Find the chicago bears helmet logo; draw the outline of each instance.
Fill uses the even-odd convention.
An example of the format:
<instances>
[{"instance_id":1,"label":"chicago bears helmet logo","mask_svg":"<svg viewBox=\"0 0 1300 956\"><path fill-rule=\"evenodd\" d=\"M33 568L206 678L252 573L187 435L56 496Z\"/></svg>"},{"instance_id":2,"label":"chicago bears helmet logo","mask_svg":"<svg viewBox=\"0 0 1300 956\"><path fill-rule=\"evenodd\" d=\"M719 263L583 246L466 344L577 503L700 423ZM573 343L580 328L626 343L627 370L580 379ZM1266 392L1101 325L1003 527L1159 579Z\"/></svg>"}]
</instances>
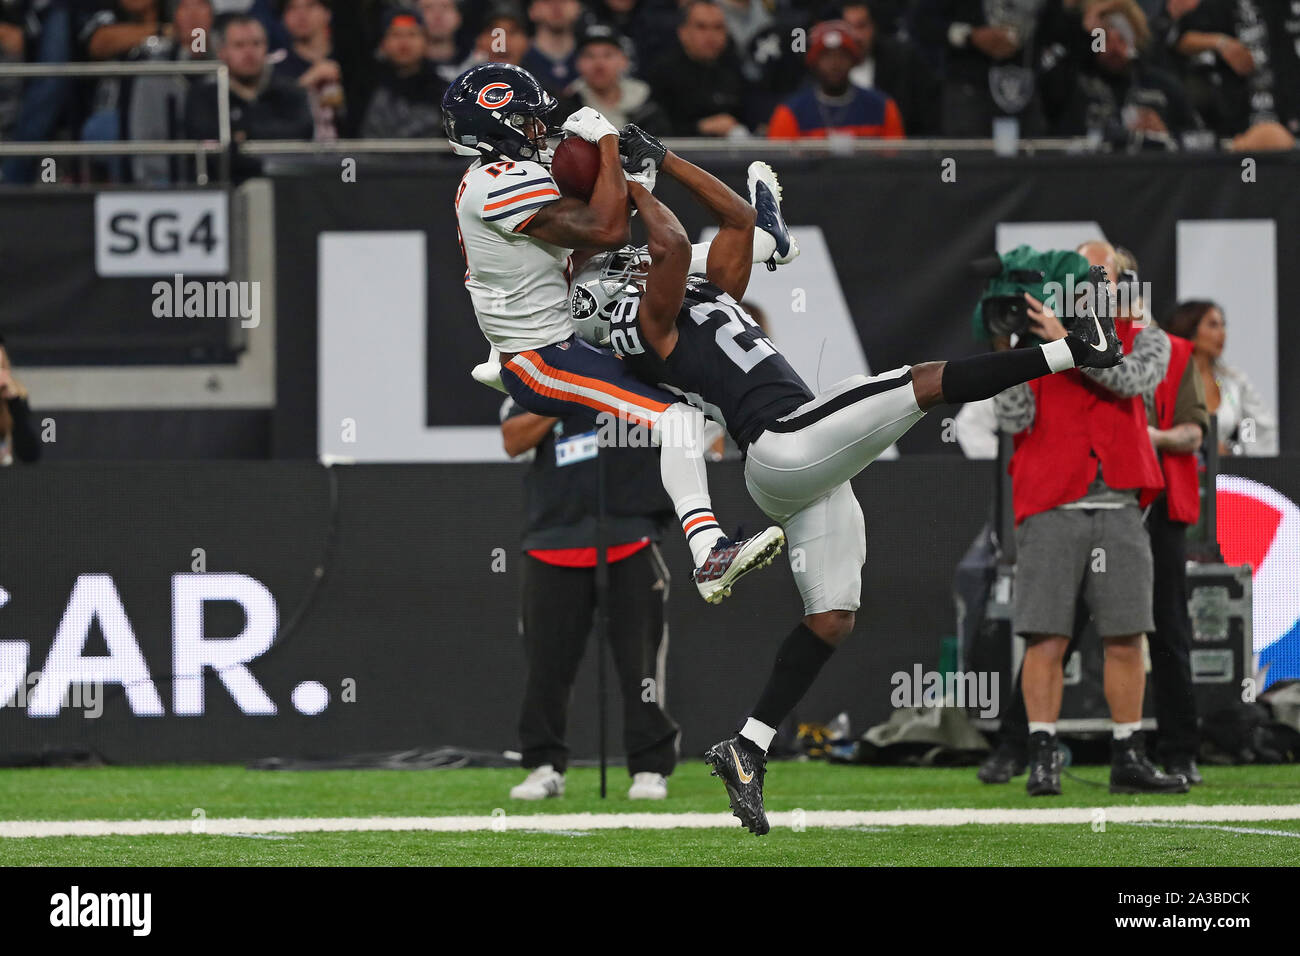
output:
<instances>
[{"instance_id":1,"label":"chicago bears helmet logo","mask_svg":"<svg viewBox=\"0 0 1300 956\"><path fill-rule=\"evenodd\" d=\"M496 109L504 106L512 100L514 91L507 82L495 82L485 85L480 91L477 98L477 103L487 109Z\"/></svg>"}]
</instances>

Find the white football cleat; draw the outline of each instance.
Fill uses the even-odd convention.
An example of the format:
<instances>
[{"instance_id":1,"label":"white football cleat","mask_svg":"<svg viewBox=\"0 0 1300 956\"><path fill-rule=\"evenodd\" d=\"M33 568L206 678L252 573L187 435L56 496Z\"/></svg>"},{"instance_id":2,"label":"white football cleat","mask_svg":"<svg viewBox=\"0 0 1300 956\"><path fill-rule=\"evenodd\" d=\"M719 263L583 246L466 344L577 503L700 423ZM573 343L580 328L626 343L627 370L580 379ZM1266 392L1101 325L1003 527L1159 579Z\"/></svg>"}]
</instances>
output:
<instances>
[{"instance_id":1,"label":"white football cleat","mask_svg":"<svg viewBox=\"0 0 1300 956\"><path fill-rule=\"evenodd\" d=\"M765 262L770 272L776 269L776 265L789 263L800 254L798 244L786 227L780 208L782 190L775 172L766 162L755 161L748 167L748 186L751 202L757 213L754 243L754 262Z\"/></svg>"},{"instance_id":2,"label":"white football cleat","mask_svg":"<svg viewBox=\"0 0 1300 956\"><path fill-rule=\"evenodd\" d=\"M632 800L664 800L667 796L667 780L663 775L652 772L640 772L635 774L628 792L628 798Z\"/></svg>"},{"instance_id":3,"label":"white football cleat","mask_svg":"<svg viewBox=\"0 0 1300 956\"><path fill-rule=\"evenodd\" d=\"M565 787L564 776L558 772L548 763L534 769L524 781L511 789L510 798L521 800L538 800L563 796Z\"/></svg>"}]
</instances>

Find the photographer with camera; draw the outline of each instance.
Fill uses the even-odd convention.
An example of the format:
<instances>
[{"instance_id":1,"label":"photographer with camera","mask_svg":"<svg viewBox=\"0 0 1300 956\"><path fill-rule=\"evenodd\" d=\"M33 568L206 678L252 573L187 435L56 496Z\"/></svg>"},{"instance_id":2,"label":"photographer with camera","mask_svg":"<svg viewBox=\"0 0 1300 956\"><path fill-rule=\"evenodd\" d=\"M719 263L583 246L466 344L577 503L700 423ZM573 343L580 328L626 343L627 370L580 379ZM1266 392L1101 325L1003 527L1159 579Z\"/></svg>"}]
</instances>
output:
<instances>
[{"instance_id":1,"label":"photographer with camera","mask_svg":"<svg viewBox=\"0 0 1300 956\"><path fill-rule=\"evenodd\" d=\"M1167 773L1186 777L1190 785L1203 782L1196 763L1199 735L1190 664L1191 626L1187 605L1186 539L1188 527L1199 519L1197 456L1209 423L1204 389L1191 358L1190 343L1170 335L1171 356L1166 375L1155 389L1143 394L1149 432L1164 474L1165 489L1146 511L1154 567L1153 614L1155 629L1147 634L1156 720L1159 732L1158 756ZM977 776L984 783L1001 784L1026 771L1028 728L1020 677L1017 673L1012 697L1001 716L998 744L981 765ZM1145 307L1138 291L1137 262L1128 250L1116 249L1121 285L1129 285L1121 294L1117 320L1144 321ZM1087 619L1077 617L1066 660L1074 653Z\"/></svg>"},{"instance_id":2,"label":"photographer with camera","mask_svg":"<svg viewBox=\"0 0 1300 956\"><path fill-rule=\"evenodd\" d=\"M1116 368L1078 370L1008 389L994 399L1000 428L1016 436L1010 470L1016 527L1017 562L1014 599L1014 626L1027 642L1021 677L1030 730L1028 794L1060 794L1061 759L1055 734L1063 693L1063 662L1074 628L1077 600L1082 596L1105 646L1104 689L1113 725L1111 792L1187 792L1187 779L1159 771L1147 757L1140 729L1145 676L1141 638L1153 629L1153 562L1142 513L1165 486L1149 433L1142 395L1156 388L1167 374L1171 345L1163 332L1120 317L1115 323L1127 357ZM1118 273L1114 247L1103 241L1090 241L1077 248L1075 257L1057 257L1070 276L1091 272L1085 295L1099 309L1111 310L1114 287L1106 277ZM1057 340L1066 333L1054 310L1027 292L1020 339ZM985 315L997 349L1011 348L1010 327L992 322L986 307Z\"/></svg>"}]
</instances>

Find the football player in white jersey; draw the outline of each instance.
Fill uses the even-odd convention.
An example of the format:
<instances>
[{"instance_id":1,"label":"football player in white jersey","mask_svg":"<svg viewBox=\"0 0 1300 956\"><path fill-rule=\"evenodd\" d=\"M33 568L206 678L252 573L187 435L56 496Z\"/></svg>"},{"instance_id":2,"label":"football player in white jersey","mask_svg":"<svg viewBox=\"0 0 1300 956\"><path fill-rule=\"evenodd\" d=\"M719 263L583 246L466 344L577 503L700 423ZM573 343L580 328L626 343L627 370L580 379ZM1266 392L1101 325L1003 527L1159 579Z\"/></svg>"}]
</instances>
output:
<instances>
[{"instance_id":1,"label":"football player in white jersey","mask_svg":"<svg viewBox=\"0 0 1300 956\"><path fill-rule=\"evenodd\" d=\"M619 359L576 338L569 310L569 282L572 250L615 249L630 237L627 185L619 154L619 132L596 110L580 108L562 128L598 146L602 165L589 202L563 197L549 171L546 117L557 103L526 70L508 64L486 63L467 70L448 89L442 101L447 133L456 153L478 157L462 179L454 202L467 269L465 279L480 326L492 349L490 360L474 370L474 378L505 390L522 407L541 416L564 418L583 412L606 433L612 418L648 429L651 442L660 448L661 480L674 505L693 557L696 588L710 604L723 600L741 576L772 561L783 545L784 533L775 525L748 539L729 540L712 512L703 454L703 413L667 392L634 378Z\"/></svg>"}]
</instances>

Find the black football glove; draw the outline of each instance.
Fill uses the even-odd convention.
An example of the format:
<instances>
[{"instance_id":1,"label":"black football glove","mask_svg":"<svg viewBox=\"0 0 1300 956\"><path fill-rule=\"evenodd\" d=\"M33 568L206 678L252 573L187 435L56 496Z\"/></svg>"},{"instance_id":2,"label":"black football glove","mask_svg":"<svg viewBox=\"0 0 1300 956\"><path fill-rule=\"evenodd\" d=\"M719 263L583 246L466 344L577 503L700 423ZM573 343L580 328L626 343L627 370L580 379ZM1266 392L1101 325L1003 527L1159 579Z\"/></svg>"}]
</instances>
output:
<instances>
[{"instance_id":1,"label":"black football glove","mask_svg":"<svg viewBox=\"0 0 1300 956\"><path fill-rule=\"evenodd\" d=\"M659 140L633 124L627 124L621 130L619 136L619 150L624 170L630 174L647 176L652 182L666 155L667 150Z\"/></svg>"}]
</instances>

